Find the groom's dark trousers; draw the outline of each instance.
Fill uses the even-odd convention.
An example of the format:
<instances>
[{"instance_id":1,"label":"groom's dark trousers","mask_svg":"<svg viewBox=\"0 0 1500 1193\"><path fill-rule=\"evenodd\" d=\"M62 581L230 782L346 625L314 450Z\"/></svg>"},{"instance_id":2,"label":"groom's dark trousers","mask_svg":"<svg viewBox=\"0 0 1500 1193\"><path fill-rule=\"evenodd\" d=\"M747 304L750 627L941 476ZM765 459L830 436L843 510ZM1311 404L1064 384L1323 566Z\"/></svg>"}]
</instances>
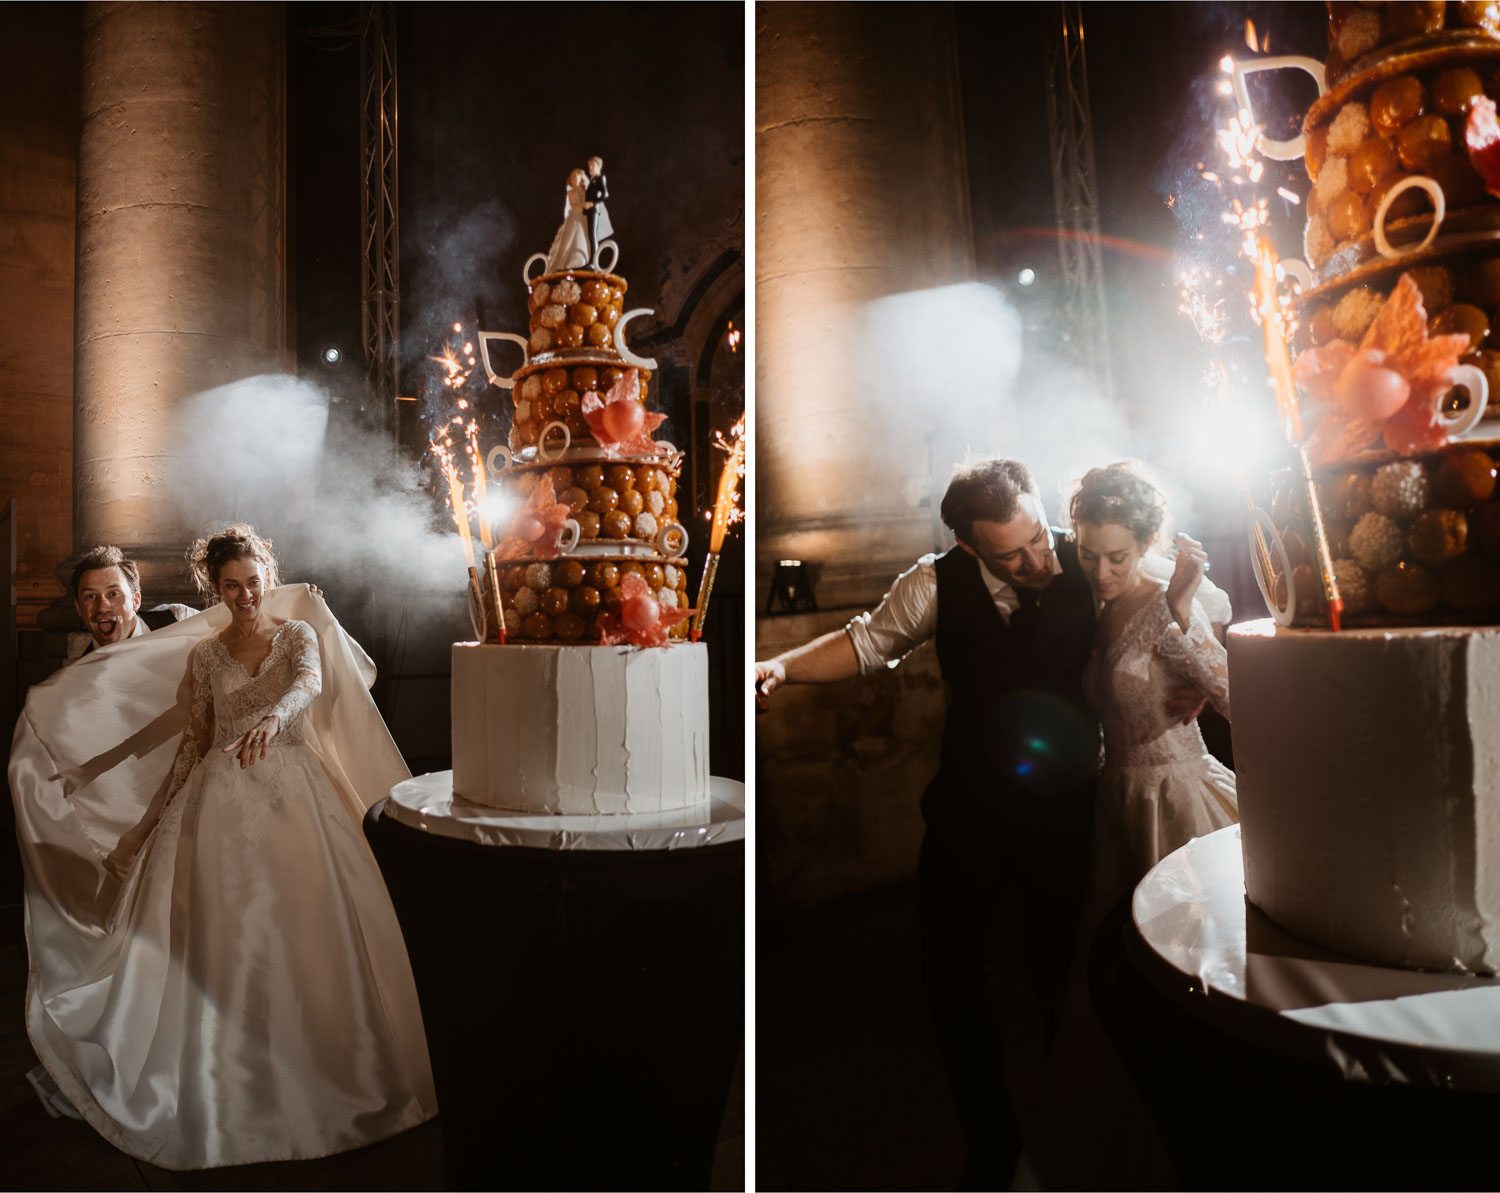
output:
<instances>
[{"instance_id":1,"label":"groom's dark trousers","mask_svg":"<svg viewBox=\"0 0 1500 1193\"><path fill-rule=\"evenodd\" d=\"M949 1084L965 1131L970 1180L1006 1179L1020 1149L1019 1129L1004 1081L1000 1028L988 989L993 935L1010 924L999 912L1009 902L1017 912L1017 925L1000 946L1015 952L1036 991L1049 1046L1057 1022L1086 886L1092 801L1099 756L1098 726L1082 697L1081 676L1093 645L1094 603L1071 541L1059 535L1057 554L1062 570L1040 594L1017 589L1023 603L1007 622L997 609L974 557L956 547L938 560L936 649L949 700L939 773L922 797L926 831L917 874L924 984Z\"/></svg>"}]
</instances>

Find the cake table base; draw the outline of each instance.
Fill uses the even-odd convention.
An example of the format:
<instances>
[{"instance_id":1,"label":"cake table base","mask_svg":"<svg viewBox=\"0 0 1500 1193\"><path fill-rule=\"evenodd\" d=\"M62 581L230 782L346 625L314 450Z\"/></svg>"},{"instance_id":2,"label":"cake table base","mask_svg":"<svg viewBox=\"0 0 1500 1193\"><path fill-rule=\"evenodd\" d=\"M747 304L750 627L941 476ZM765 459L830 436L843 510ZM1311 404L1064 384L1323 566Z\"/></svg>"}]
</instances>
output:
<instances>
[{"instance_id":1,"label":"cake table base","mask_svg":"<svg viewBox=\"0 0 1500 1193\"><path fill-rule=\"evenodd\" d=\"M1488 1138L1500 1109L1500 982L1492 978L1386 968L1321 949L1282 931L1245 900L1239 829L1233 826L1192 842L1159 863L1106 923L1094 941L1089 977L1092 1000L1166 1141L1185 1188L1490 1187L1494 1163L1476 1143Z\"/></svg>"},{"instance_id":2,"label":"cake table base","mask_svg":"<svg viewBox=\"0 0 1500 1193\"><path fill-rule=\"evenodd\" d=\"M401 783L365 817L365 831L386 879L407 943L421 1002L439 1102L449 1189L707 1188L721 1118L743 1039L744 856L742 784L715 778L711 807L656 817L562 817L501 812L453 799L446 771Z\"/></svg>"}]
</instances>

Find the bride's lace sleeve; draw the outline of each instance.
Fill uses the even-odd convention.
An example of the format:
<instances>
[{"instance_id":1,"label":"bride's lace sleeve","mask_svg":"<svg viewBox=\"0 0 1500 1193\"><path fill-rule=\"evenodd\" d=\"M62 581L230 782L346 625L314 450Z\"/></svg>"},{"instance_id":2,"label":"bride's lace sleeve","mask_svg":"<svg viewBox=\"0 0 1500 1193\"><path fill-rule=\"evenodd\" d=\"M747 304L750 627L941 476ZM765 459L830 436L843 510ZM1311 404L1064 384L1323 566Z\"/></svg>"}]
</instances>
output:
<instances>
[{"instance_id":1,"label":"bride's lace sleeve","mask_svg":"<svg viewBox=\"0 0 1500 1193\"><path fill-rule=\"evenodd\" d=\"M190 663L191 685L191 702L189 726L182 739L173 766L168 792L168 799L174 796L211 745L213 732L212 713L212 685L203 642L192 650Z\"/></svg>"},{"instance_id":2,"label":"bride's lace sleeve","mask_svg":"<svg viewBox=\"0 0 1500 1193\"><path fill-rule=\"evenodd\" d=\"M315 633L306 622L290 621L284 631L292 664L292 680L287 690L266 713L278 717L280 729L285 729L288 724L307 709L321 692L321 668L318 642Z\"/></svg>"},{"instance_id":3,"label":"bride's lace sleeve","mask_svg":"<svg viewBox=\"0 0 1500 1193\"><path fill-rule=\"evenodd\" d=\"M1183 632L1163 602L1159 641L1164 655L1178 672L1207 695L1214 706L1226 719L1230 719L1230 706L1226 650L1214 635L1201 606L1195 600L1188 630Z\"/></svg>"}]
</instances>

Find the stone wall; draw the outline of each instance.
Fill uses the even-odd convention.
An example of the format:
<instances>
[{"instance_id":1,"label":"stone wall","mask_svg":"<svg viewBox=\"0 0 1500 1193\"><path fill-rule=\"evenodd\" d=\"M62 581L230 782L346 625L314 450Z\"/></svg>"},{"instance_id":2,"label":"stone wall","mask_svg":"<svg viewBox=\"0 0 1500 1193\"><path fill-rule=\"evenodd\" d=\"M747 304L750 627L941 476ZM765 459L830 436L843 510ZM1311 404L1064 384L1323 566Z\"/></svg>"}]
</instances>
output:
<instances>
[{"instance_id":1,"label":"stone wall","mask_svg":"<svg viewBox=\"0 0 1500 1193\"><path fill-rule=\"evenodd\" d=\"M73 5L9 5L0 51L0 219L0 469L0 501L17 500L19 622L26 629L35 626L37 613L64 592L53 570L72 550L73 370L74 264L78 106L79 9Z\"/></svg>"},{"instance_id":2,"label":"stone wall","mask_svg":"<svg viewBox=\"0 0 1500 1193\"><path fill-rule=\"evenodd\" d=\"M913 876L923 829L918 801L937 768L945 702L934 647L930 643L913 652L897 668L830 687L797 685L775 692L769 711L755 717L756 777L755 823L761 869L757 898L762 907L772 912L903 881ZM851 610L762 618L757 625L757 657L766 658L845 624Z\"/></svg>"}]
</instances>

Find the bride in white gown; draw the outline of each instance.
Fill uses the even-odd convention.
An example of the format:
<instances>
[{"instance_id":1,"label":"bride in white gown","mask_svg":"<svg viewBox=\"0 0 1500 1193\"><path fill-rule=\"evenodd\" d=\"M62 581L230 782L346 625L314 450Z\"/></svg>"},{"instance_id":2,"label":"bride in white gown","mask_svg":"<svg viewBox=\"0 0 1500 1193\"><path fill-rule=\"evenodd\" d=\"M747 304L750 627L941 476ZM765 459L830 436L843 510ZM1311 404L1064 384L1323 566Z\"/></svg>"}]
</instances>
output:
<instances>
[{"instance_id":1,"label":"bride in white gown","mask_svg":"<svg viewBox=\"0 0 1500 1193\"><path fill-rule=\"evenodd\" d=\"M31 960L26 1017L33 1044L64 1095L106 1139L133 1156L174 1170L311 1157L369 1144L423 1122L436 1111L417 995L396 917L359 822L364 806L407 773L365 689L367 661L305 587L273 593L276 567L261 539L236 527L206 542L197 560L223 605L164 631L99 652L35 690L18 729L11 774L27 876L26 917ZM165 771L174 728L186 728L167 777Z\"/></svg>"},{"instance_id":2,"label":"bride in white gown","mask_svg":"<svg viewBox=\"0 0 1500 1193\"><path fill-rule=\"evenodd\" d=\"M1230 712L1226 656L1196 598L1207 560L1198 543L1179 535L1175 570L1166 583L1153 578L1145 564L1165 519L1165 499L1156 488L1123 463L1089 471L1069 502L1080 562L1100 607L1093 654L1084 674L1084 690L1102 724L1105 749L1095 808L1092 862L1096 901L1105 908L1131 889L1157 861L1194 838L1238 822L1234 775L1207 751L1195 718L1184 724L1166 712L1173 692L1187 685L1204 693L1227 719Z\"/></svg>"}]
</instances>

